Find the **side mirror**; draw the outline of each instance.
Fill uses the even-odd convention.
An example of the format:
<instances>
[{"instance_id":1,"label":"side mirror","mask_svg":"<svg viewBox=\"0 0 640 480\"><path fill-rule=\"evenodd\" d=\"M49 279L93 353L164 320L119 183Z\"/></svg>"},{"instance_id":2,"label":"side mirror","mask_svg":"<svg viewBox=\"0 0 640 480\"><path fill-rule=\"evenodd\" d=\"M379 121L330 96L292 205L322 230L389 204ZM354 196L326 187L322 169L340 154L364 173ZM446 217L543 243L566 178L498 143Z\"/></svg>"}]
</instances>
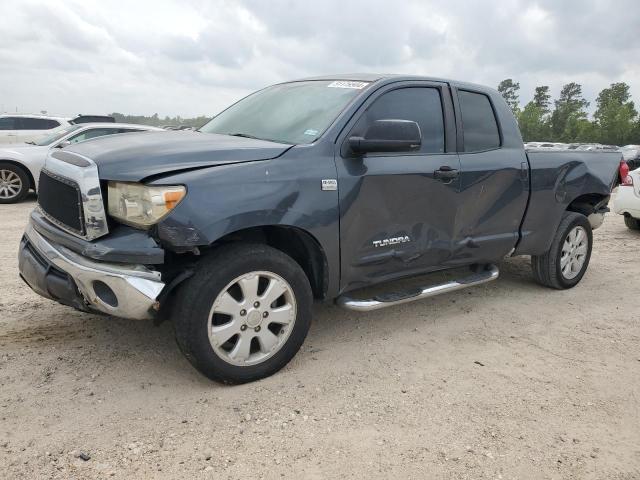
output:
<instances>
[{"instance_id":1,"label":"side mirror","mask_svg":"<svg viewBox=\"0 0 640 480\"><path fill-rule=\"evenodd\" d=\"M408 120L392 119L375 120L368 128L363 137L354 136L349 138L348 142L351 149L354 153L383 152L406 152L419 150L421 146L421 134L419 126L416 122Z\"/></svg>"},{"instance_id":2,"label":"side mirror","mask_svg":"<svg viewBox=\"0 0 640 480\"><path fill-rule=\"evenodd\" d=\"M60 142L57 146L56 144L56 148L63 148L72 144L71 143L69 140L65 140L67 141Z\"/></svg>"}]
</instances>

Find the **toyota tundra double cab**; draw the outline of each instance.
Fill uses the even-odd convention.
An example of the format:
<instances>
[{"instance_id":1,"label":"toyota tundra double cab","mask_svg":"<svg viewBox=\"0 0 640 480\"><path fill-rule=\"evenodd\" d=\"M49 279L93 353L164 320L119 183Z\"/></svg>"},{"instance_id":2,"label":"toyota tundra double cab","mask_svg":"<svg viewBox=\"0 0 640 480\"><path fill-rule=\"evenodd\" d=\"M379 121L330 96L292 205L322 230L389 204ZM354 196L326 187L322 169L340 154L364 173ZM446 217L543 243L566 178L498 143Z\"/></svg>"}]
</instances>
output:
<instances>
[{"instance_id":1,"label":"toyota tundra double cab","mask_svg":"<svg viewBox=\"0 0 640 480\"><path fill-rule=\"evenodd\" d=\"M31 214L19 251L20 275L39 294L79 310L133 319L171 318L178 345L194 367L211 379L235 384L272 375L288 363L301 346L309 329L314 299L334 302L345 308L365 312L491 281L499 277L497 263L507 255L531 255L533 276L540 284L561 290L576 286L587 270L592 248L592 230L602 223L612 188L616 185L621 154L612 152L525 150L518 126L509 108L496 90L468 83L415 76L346 75L292 81L262 89L229 107L197 131L148 132L102 138L51 151L40 176L38 206ZM453 280L400 291L393 280L462 266L470 269ZM361 289L381 283L384 293L368 297Z\"/></svg>"}]
</instances>

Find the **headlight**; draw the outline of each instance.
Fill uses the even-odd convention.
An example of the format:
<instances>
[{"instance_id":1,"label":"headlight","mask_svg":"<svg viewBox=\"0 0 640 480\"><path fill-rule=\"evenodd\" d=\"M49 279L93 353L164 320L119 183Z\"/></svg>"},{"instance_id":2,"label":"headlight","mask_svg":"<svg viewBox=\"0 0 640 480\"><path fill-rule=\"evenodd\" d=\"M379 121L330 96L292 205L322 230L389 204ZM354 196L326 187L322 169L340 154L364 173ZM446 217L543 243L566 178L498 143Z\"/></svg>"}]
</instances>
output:
<instances>
[{"instance_id":1,"label":"headlight","mask_svg":"<svg viewBox=\"0 0 640 480\"><path fill-rule=\"evenodd\" d=\"M185 186L149 186L136 183L108 182L108 213L123 223L140 228L148 228L162 219L183 199L186 194Z\"/></svg>"}]
</instances>

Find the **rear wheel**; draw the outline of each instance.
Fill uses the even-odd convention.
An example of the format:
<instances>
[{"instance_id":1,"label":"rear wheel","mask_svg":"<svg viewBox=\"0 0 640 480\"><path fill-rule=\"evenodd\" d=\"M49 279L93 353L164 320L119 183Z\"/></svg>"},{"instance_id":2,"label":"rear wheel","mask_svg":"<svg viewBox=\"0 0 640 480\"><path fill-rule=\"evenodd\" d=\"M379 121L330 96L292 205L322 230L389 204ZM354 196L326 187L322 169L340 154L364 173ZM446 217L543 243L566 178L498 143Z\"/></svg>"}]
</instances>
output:
<instances>
[{"instance_id":1,"label":"rear wheel","mask_svg":"<svg viewBox=\"0 0 640 480\"><path fill-rule=\"evenodd\" d=\"M588 267L592 249L592 230L588 219L583 215L573 212L565 212L558 227L550 248L545 254L538 256L532 256L532 267L535 280L539 283L552 288L561 289L571 288L579 283Z\"/></svg>"},{"instance_id":2,"label":"rear wheel","mask_svg":"<svg viewBox=\"0 0 640 480\"><path fill-rule=\"evenodd\" d=\"M16 203L24 199L28 193L30 186L29 177L23 169L13 164L5 162L0 162L0 204Z\"/></svg>"},{"instance_id":3,"label":"rear wheel","mask_svg":"<svg viewBox=\"0 0 640 480\"><path fill-rule=\"evenodd\" d=\"M178 293L174 319L176 338L179 346L194 367L210 379L231 383L243 383L269 376L284 367L299 350L309 329L311 317L312 295L310 284L302 268L292 259L283 253L266 245L240 244L222 247L201 262L195 274L182 285Z\"/></svg>"},{"instance_id":4,"label":"rear wheel","mask_svg":"<svg viewBox=\"0 0 640 480\"><path fill-rule=\"evenodd\" d=\"M633 230L640 230L640 220L630 216L631 215L625 215L624 218L625 225L630 229Z\"/></svg>"}]
</instances>

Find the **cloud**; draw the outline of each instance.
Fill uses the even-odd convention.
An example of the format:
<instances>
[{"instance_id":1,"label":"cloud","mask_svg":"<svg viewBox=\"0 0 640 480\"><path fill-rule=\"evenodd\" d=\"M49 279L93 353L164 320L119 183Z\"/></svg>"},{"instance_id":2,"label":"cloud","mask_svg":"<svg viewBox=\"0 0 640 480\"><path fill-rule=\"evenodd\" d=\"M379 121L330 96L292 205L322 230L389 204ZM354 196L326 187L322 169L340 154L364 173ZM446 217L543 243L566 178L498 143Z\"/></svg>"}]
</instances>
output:
<instances>
[{"instance_id":1,"label":"cloud","mask_svg":"<svg viewBox=\"0 0 640 480\"><path fill-rule=\"evenodd\" d=\"M536 85L550 85L556 95L564 82L582 82L584 93L593 104L598 91L614 81L628 81L638 102L640 43L637 39L640 11L635 1L568 0L564 2L511 0L469 2L464 0L352 1L326 0L314 3L285 0L202 1L198 0L168 1L32 0L25 2L4 2L0 28L3 33L0 49L0 110L47 111L63 114L120 112L185 116L214 113L253 90L278 81L328 73L359 72L409 73L460 79L494 86L508 76L522 83L521 102L529 100Z\"/></svg>"}]
</instances>

